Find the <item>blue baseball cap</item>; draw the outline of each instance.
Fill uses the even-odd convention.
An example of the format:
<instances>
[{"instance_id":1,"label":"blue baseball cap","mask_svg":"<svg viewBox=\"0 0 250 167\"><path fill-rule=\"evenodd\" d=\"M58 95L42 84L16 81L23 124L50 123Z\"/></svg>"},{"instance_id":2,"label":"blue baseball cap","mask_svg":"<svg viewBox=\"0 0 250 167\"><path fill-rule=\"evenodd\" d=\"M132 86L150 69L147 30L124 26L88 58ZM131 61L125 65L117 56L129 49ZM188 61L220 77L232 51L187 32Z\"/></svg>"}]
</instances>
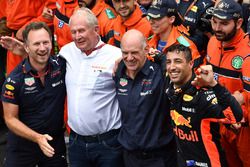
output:
<instances>
[{"instance_id":1,"label":"blue baseball cap","mask_svg":"<svg viewBox=\"0 0 250 167\"><path fill-rule=\"evenodd\" d=\"M159 18L166 16L167 16L167 14L171 12L172 13L178 12L177 11L177 4L175 0L153 0L153 1L150 7L147 12L147 14L148 16L156 19Z\"/></svg>"},{"instance_id":2,"label":"blue baseball cap","mask_svg":"<svg viewBox=\"0 0 250 167\"><path fill-rule=\"evenodd\" d=\"M241 5L233 0L222 0L218 2L219 3L215 5L215 7L210 8L205 12L208 14L223 20L227 20L234 19L242 18L243 12L242 14L242 9Z\"/></svg>"}]
</instances>

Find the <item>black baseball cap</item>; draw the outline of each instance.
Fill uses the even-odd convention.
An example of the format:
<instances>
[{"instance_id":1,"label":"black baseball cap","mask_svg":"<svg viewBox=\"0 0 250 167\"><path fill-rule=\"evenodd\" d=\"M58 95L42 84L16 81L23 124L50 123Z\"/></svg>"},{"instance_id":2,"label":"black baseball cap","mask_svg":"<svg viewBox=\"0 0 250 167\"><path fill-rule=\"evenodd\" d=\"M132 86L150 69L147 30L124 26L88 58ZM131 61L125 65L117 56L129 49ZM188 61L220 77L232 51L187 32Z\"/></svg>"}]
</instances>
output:
<instances>
[{"instance_id":1,"label":"black baseball cap","mask_svg":"<svg viewBox=\"0 0 250 167\"><path fill-rule=\"evenodd\" d=\"M242 14L242 9L241 5L233 0L222 0L218 2L219 3L214 6L216 7L212 7L206 10L207 14L214 16L220 19L225 20L235 19L242 18L243 12Z\"/></svg>"},{"instance_id":2,"label":"black baseball cap","mask_svg":"<svg viewBox=\"0 0 250 167\"><path fill-rule=\"evenodd\" d=\"M147 12L147 14L148 16L156 19L159 18L166 16L167 16L167 14L171 12L172 13L178 12L177 11L177 4L175 0L153 0L153 1L150 7Z\"/></svg>"}]
</instances>

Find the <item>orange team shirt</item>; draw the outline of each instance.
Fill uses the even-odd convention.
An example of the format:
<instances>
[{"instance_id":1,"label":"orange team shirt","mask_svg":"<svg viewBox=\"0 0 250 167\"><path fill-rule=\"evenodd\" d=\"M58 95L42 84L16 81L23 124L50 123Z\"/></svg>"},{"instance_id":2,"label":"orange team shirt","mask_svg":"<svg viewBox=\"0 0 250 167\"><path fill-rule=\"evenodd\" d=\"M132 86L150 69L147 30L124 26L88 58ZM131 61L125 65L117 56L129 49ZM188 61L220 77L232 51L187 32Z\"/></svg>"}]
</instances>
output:
<instances>
[{"instance_id":1,"label":"orange team shirt","mask_svg":"<svg viewBox=\"0 0 250 167\"><path fill-rule=\"evenodd\" d=\"M92 11L95 15L97 17L100 30L100 35L103 41L106 43L111 39L112 35L112 26L117 15L113 8L106 4L104 0L98 0L96 4L93 8Z\"/></svg>"},{"instance_id":2,"label":"orange team shirt","mask_svg":"<svg viewBox=\"0 0 250 167\"><path fill-rule=\"evenodd\" d=\"M185 46L190 47L190 48L192 52L192 57L194 61L194 67L198 67L199 65L203 64L203 57L201 57L196 46L193 42L183 35L181 33L178 29L178 26L173 26L167 41L167 45L164 47L163 52L166 53L167 48L174 44L179 43L184 45ZM148 43L151 48L157 49L158 43L160 39L161 38L157 35L153 35L151 39L150 39Z\"/></svg>"},{"instance_id":3,"label":"orange team shirt","mask_svg":"<svg viewBox=\"0 0 250 167\"><path fill-rule=\"evenodd\" d=\"M54 33L56 36L56 38L59 49L66 44L72 42L72 38L69 26L69 19L72 15L75 10L78 9L78 1L76 0L74 1L70 0L58 0L56 3L56 8L53 22L54 26Z\"/></svg>"},{"instance_id":4,"label":"orange team shirt","mask_svg":"<svg viewBox=\"0 0 250 167\"><path fill-rule=\"evenodd\" d=\"M151 29L151 26L149 22L146 18L147 17L143 17L143 14L138 5L136 5L136 7L134 11L128 19L123 21L121 16L119 14L117 17L114 21L113 30L113 37L108 43L115 46L120 47L120 43L121 39L125 32L131 29L135 29L143 33L146 38L149 38L153 33Z\"/></svg>"},{"instance_id":5,"label":"orange team shirt","mask_svg":"<svg viewBox=\"0 0 250 167\"><path fill-rule=\"evenodd\" d=\"M44 7L47 2L52 0L35 0L37 1L31 0L7 0L6 14L7 18L7 26L12 29L15 30L24 29L25 26L31 22L36 21L42 21L46 23L50 26L53 22L52 21L45 18L41 16ZM22 61L22 57L12 54L14 53L8 52L7 61L7 74L9 74L16 66L18 64Z\"/></svg>"},{"instance_id":6,"label":"orange team shirt","mask_svg":"<svg viewBox=\"0 0 250 167\"><path fill-rule=\"evenodd\" d=\"M207 60L213 67L215 77L221 85L225 86L231 93L238 91L243 92L243 96L245 97L245 104L242 105L243 115L245 120L248 120L249 116L249 99L248 92L244 90L243 85L241 78L242 75L245 76L245 81L249 80L248 79L249 73L249 64L246 58L250 53L250 47L248 44L248 38L244 38L244 33L242 29L240 29L230 43L229 43L224 46L223 47L221 42L217 40L214 35L209 41L207 51ZM224 137L222 138L227 138L227 140L223 141L228 162L229 162L230 166L236 166L241 163L245 163L245 166L250 166L250 151L249 153L250 143L249 139L250 137L250 130L249 126L247 127L242 127L237 135L232 132L224 127L222 127L221 132ZM235 138L236 142L231 143ZM240 163L239 157L242 161ZM238 158L233 157L238 156ZM234 149L237 148L237 150Z\"/></svg>"},{"instance_id":7,"label":"orange team shirt","mask_svg":"<svg viewBox=\"0 0 250 167\"><path fill-rule=\"evenodd\" d=\"M5 0L0 0L0 10L1 8L0 13L0 19L7 16L6 15L7 1Z\"/></svg>"}]
</instances>

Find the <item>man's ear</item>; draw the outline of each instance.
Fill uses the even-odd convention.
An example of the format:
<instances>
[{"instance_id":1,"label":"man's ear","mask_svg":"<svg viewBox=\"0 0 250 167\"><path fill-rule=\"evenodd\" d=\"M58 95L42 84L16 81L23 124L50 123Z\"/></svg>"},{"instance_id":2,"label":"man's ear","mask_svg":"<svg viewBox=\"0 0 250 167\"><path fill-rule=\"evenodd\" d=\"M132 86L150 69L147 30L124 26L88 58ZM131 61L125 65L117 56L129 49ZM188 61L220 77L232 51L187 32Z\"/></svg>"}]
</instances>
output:
<instances>
[{"instance_id":1,"label":"man's ear","mask_svg":"<svg viewBox=\"0 0 250 167\"><path fill-rule=\"evenodd\" d=\"M190 67L193 68L194 62L194 60L191 60L189 63Z\"/></svg>"},{"instance_id":2,"label":"man's ear","mask_svg":"<svg viewBox=\"0 0 250 167\"><path fill-rule=\"evenodd\" d=\"M100 32L100 29L98 25L97 26L96 25L94 29L95 31L99 36Z\"/></svg>"},{"instance_id":3,"label":"man's ear","mask_svg":"<svg viewBox=\"0 0 250 167\"><path fill-rule=\"evenodd\" d=\"M172 17L169 17L170 22L172 25L175 21L176 17L175 16L171 16Z\"/></svg>"},{"instance_id":4,"label":"man's ear","mask_svg":"<svg viewBox=\"0 0 250 167\"><path fill-rule=\"evenodd\" d=\"M243 23L243 19L241 18L237 20L236 24L236 28L239 29L241 28Z\"/></svg>"},{"instance_id":5,"label":"man's ear","mask_svg":"<svg viewBox=\"0 0 250 167\"><path fill-rule=\"evenodd\" d=\"M28 45L24 43L24 45L23 45L26 52L29 54L30 50L28 46L26 46Z\"/></svg>"},{"instance_id":6,"label":"man's ear","mask_svg":"<svg viewBox=\"0 0 250 167\"><path fill-rule=\"evenodd\" d=\"M149 46L148 43L144 49L147 55L149 52L150 47Z\"/></svg>"}]
</instances>

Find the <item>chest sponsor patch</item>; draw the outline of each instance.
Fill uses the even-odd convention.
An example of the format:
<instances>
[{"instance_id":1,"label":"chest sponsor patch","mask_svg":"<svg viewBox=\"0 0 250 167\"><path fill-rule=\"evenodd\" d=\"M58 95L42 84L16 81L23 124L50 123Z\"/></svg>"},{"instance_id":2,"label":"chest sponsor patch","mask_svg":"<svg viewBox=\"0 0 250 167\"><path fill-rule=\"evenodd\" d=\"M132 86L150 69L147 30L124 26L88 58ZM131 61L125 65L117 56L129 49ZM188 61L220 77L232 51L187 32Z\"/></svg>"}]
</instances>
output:
<instances>
[{"instance_id":1,"label":"chest sponsor patch","mask_svg":"<svg viewBox=\"0 0 250 167\"><path fill-rule=\"evenodd\" d=\"M243 76L243 80L249 82L250 82L250 78L246 76Z\"/></svg>"},{"instance_id":2,"label":"chest sponsor patch","mask_svg":"<svg viewBox=\"0 0 250 167\"><path fill-rule=\"evenodd\" d=\"M198 7L197 6L193 6L191 9L191 11L195 12L196 13L198 9Z\"/></svg>"},{"instance_id":3,"label":"chest sponsor patch","mask_svg":"<svg viewBox=\"0 0 250 167\"><path fill-rule=\"evenodd\" d=\"M6 98L10 99L14 99L14 93L10 91L8 91L8 90L4 92L3 96Z\"/></svg>"},{"instance_id":4,"label":"chest sponsor patch","mask_svg":"<svg viewBox=\"0 0 250 167\"><path fill-rule=\"evenodd\" d=\"M128 91L127 89L118 89L118 91L124 93Z\"/></svg>"},{"instance_id":5,"label":"chest sponsor patch","mask_svg":"<svg viewBox=\"0 0 250 167\"><path fill-rule=\"evenodd\" d=\"M239 69L241 69L243 62L243 58L239 56L235 56L232 60L231 65L232 63L232 67L238 70Z\"/></svg>"},{"instance_id":6,"label":"chest sponsor patch","mask_svg":"<svg viewBox=\"0 0 250 167\"><path fill-rule=\"evenodd\" d=\"M106 10L105 8L105 12L108 18L108 19L112 19L116 17L115 16L111 9L107 8Z\"/></svg>"},{"instance_id":7,"label":"chest sponsor patch","mask_svg":"<svg viewBox=\"0 0 250 167\"><path fill-rule=\"evenodd\" d=\"M52 82L52 87L55 87L63 83L63 81L61 79L60 81L53 83Z\"/></svg>"},{"instance_id":8,"label":"chest sponsor patch","mask_svg":"<svg viewBox=\"0 0 250 167\"><path fill-rule=\"evenodd\" d=\"M191 128L192 128L191 123L190 125L191 119L191 117L186 118L181 114L179 113L175 110L171 110L170 113L170 115L172 119L176 126L185 126Z\"/></svg>"},{"instance_id":9,"label":"chest sponsor patch","mask_svg":"<svg viewBox=\"0 0 250 167\"><path fill-rule=\"evenodd\" d=\"M144 92L142 92L141 91L140 96L144 96L152 94L152 90L148 90Z\"/></svg>"},{"instance_id":10,"label":"chest sponsor patch","mask_svg":"<svg viewBox=\"0 0 250 167\"><path fill-rule=\"evenodd\" d=\"M183 96L183 100L186 101L190 101L194 98L193 97L187 94L184 94Z\"/></svg>"},{"instance_id":11,"label":"chest sponsor patch","mask_svg":"<svg viewBox=\"0 0 250 167\"><path fill-rule=\"evenodd\" d=\"M60 20L58 23L58 27L61 28L64 26L64 22Z\"/></svg>"},{"instance_id":12,"label":"chest sponsor patch","mask_svg":"<svg viewBox=\"0 0 250 167\"><path fill-rule=\"evenodd\" d=\"M5 85L6 89L10 90L14 90L15 89L14 86L10 85L11 84L7 84Z\"/></svg>"},{"instance_id":13,"label":"chest sponsor patch","mask_svg":"<svg viewBox=\"0 0 250 167\"><path fill-rule=\"evenodd\" d=\"M120 78L119 84L124 87L125 86L128 84L128 80L124 78Z\"/></svg>"},{"instance_id":14,"label":"chest sponsor patch","mask_svg":"<svg viewBox=\"0 0 250 167\"><path fill-rule=\"evenodd\" d=\"M61 71L59 70L55 70L57 71L53 71L51 74L51 78L53 78L61 74Z\"/></svg>"},{"instance_id":15,"label":"chest sponsor patch","mask_svg":"<svg viewBox=\"0 0 250 167\"><path fill-rule=\"evenodd\" d=\"M28 91L34 91L32 90L36 89L36 86L32 86L34 87L28 87L24 89Z\"/></svg>"},{"instance_id":16,"label":"chest sponsor patch","mask_svg":"<svg viewBox=\"0 0 250 167\"><path fill-rule=\"evenodd\" d=\"M9 77L6 79L7 82L15 84L16 82Z\"/></svg>"},{"instance_id":17,"label":"chest sponsor patch","mask_svg":"<svg viewBox=\"0 0 250 167\"><path fill-rule=\"evenodd\" d=\"M24 79L25 85L32 86L35 82L35 81L34 77L29 77L31 78L26 78Z\"/></svg>"},{"instance_id":18,"label":"chest sponsor patch","mask_svg":"<svg viewBox=\"0 0 250 167\"><path fill-rule=\"evenodd\" d=\"M141 85L148 85L152 84L152 79L143 79L141 83Z\"/></svg>"},{"instance_id":19,"label":"chest sponsor patch","mask_svg":"<svg viewBox=\"0 0 250 167\"><path fill-rule=\"evenodd\" d=\"M208 167L208 164L204 162L198 162L194 160L186 160L186 162L187 166L191 166L204 167Z\"/></svg>"},{"instance_id":20,"label":"chest sponsor patch","mask_svg":"<svg viewBox=\"0 0 250 167\"><path fill-rule=\"evenodd\" d=\"M182 105L182 111L188 112L191 113L195 113L195 109L193 108L183 107Z\"/></svg>"}]
</instances>

